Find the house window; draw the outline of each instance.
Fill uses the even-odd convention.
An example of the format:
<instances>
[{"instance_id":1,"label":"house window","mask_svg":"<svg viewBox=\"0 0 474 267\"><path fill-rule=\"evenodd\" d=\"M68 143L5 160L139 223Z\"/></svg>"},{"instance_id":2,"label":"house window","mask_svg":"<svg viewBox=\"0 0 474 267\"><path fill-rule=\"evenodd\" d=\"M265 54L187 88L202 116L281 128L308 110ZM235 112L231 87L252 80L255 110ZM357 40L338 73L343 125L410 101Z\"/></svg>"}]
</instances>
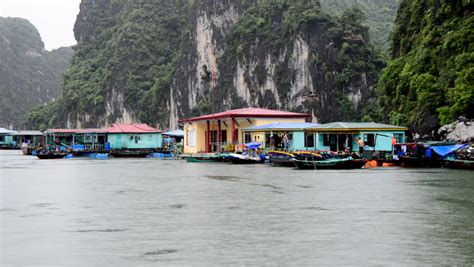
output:
<instances>
[{"instance_id":1,"label":"house window","mask_svg":"<svg viewBox=\"0 0 474 267\"><path fill-rule=\"evenodd\" d=\"M244 133L244 143L247 143L252 142L251 135L251 133Z\"/></svg>"},{"instance_id":2,"label":"house window","mask_svg":"<svg viewBox=\"0 0 474 267\"><path fill-rule=\"evenodd\" d=\"M84 139L85 141L85 143L97 143L98 141L98 136L96 135L85 135Z\"/></svg>"},{"instance_id":3,"label":"house window","mask_svg":"<svg viewBox=\"0 0 474 267\"><path fill-rule=\"evenodd\" d=\"M314 147L314 133L306 133L305 131L305 147Z\"/></svg>"},{"instance_id":4,"label":"house window","mask_svg":"<svg viewBox=\"0 0 474 267\"><path fill-rule=\"evenodd\" d=\"M396 138L397 143L403 143L404 141L404 134L397 133L395 134L394 135L395 140Z\"/></svg>"},{"instance_id":5,"label":"house window","mask_svg":"<svg viewBox=\"0 0 474 267\"><path fill-rule=\"evenodd\" d=\"M370 147L375 147L375 134L366 134L364 135L364 139L365 145L366 145Z\"/></svg>"},{"instance_id":6,"label":"house window","mask_svg":"<svg viewBox=\"0 0 474 267\"><path fill-rule=\"evenodd\" d=\"M141 136L136 136L134 137L135 141L136 144L140 142L141 138Z\"/></svg>"},{"instance_id":7,"label":"house window","mask_svg":"<svg viewBox=\"0 0 474 267\"><path fill-rule=\"evenodd\" d=\"M222 143L226 143L227 141L227 130L222 130L221 133L221 137L220 135L221 141Z\"/></svg>"},{"instance_id":8,"label":"house window","mask_svg":"<svg viewBox=\"0 0 474 267\"><path fill-rule=\"evenodd\" d=\"M336 135L332 134L325 134L321 135L323 136L323 146L328 146L335 145L336 143Z\"/></svg>"},{"instance_id":9,"label":"house window","mask_svg":"<svg viewBox=\"0 0 474 267\"><path fill-rule=\"evenodd\" d=\"M4 135L0 135L0 142L5 142L5 136Z\"/></svg>"},{"instance_id":10,"label":"house window","mask_svg":"<svg viewBox=\"0 0 474 267\"><path fill-rule=\"evenodd\" d=\"M191 147L195 147L196 145L196 130L194 129L192 129L187 131L187 137L186 141L188 146Z\"/></svg>"}]
</instances>

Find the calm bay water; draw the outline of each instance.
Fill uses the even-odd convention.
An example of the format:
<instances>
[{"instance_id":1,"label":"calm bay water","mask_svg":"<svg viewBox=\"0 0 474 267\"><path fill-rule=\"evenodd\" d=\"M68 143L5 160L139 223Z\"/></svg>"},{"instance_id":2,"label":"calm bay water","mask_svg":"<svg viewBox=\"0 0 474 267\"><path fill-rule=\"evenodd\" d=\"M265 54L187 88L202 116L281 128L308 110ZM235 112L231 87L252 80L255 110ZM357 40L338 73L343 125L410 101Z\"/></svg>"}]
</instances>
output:
<instances>
[{"instance_id":1,"label":"calm bay water","mask_svg":"<svg viewBox=\"0 0 474 267\"><path fill-rule=\"evenodd\" d=\"M412 169L386 168L346 171L301 171L264 165L253 166L189 163L177 160L141 159L121 159L99 160L84 159L38 160L34 157L22 156L20 151L0 151L1 201L0 213L1 233L0 265L31 265L225 265L229 264L310 265L320 264L378 265L387 263L405 265L474 264L474 172L443 169Z\"/></svg>"}]
</instances>

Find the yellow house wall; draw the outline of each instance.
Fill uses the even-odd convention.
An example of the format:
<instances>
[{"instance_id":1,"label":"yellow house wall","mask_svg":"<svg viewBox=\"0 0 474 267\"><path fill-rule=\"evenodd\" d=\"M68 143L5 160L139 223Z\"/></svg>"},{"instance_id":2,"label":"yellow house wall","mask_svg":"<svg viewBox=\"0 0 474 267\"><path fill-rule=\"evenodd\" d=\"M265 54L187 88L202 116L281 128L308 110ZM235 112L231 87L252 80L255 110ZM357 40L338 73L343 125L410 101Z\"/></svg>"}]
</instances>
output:
<instances>
[{"instance_id":1,"label":"yellow house wall","mask_svg":"<svg viewBox=\"0 0 474 267\"><path fill-rule=\"evenodd\" d=\"M195 121L197 122L185 123L184 128L184 153L197 153L206 151L205 142L205 133L207 129L207 125L206 121ZM235 127L238 131L237 139L239 144L243 142L243 134L242 129L247 128L252 126L256 126L279 122L284 122L286 123L291 122L300 123L305 122L305 118L247 118L236 118L237 123ZM221 120L221 130L227 130L227 142L232 143L232 121L229 117L225 119ZM189 146L188 137L189 139L188 132L193 129L195 129L196 135L196 146ZM252 135L252 141L264 142L265 138L264 133L256 133ZM210 122L210 130L218 130L217 120L215 120Z\"/></svg>"}]
</instances>

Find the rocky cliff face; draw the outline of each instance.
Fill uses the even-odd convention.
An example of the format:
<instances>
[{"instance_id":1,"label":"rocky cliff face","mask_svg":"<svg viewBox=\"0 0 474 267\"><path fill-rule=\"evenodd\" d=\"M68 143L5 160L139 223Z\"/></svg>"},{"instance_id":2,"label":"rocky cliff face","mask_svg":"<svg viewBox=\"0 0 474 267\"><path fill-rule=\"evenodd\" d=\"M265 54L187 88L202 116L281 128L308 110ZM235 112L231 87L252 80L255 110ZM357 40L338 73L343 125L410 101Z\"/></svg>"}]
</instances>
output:
<instances>
[{"instance_id":1,"label":"rocky cliff face","mask_svg":"<svg viewBox=\"0 0 474 267\"><path fill-rule=\"evenodd\" d=\"M38 111L30 120L31 125L49 125L75 127L92 127L108 125L114 122L145 122L164 128L177 128L177 119L209 112L248 106L253 106L309 112L319 121L360 119L373 106L378 72L383 64L369 42L368 29L362 25L362 15L356 10L349 9L338 17L330 16L323 11L318 0L274 1L218 0L129 1L83 0L75 28L75 33L78 43L72 66L66 76L63 96L55 105ZM44 115L56 112L57 116L45 124Z\"/></svg>"},{"instance_id":2,"label":"rocky cliff face","mask_svg":"<svg viewBox=\"0 0 474 267\"><path fill-rule=\"evenodd\" d=\"M33 108L38 106L45 105L61 95L62 74L67 70L72 53L72 48L62 48L51 51L45 51L44 45L38 32L34 26L25 19L17 18L0 18L0 108L0 126L10 128L17 128L21 126L26 117L26 114Z\"/></svg>"},{"instance_id":3,"label":"rocky cliff face","mask_svg":"<svg viewBox=\"0 0 474 267\"><path fill-rule=\"evenodd\" d=\"M367 29L360 24L360 14L348 12L337 20L323 13L317 1L305 1L277 4L261 2L246 8L233 2L216 7L197 9L192 20L193 25L187 47L187 54L176 73L168 104L171 111L170 122L173 128L177 118L211 111L214 97L214 107L216 111L245 106L254 106L308 112L321 121L358 119L374 101L374 85L377 80L377 70L382 65L369 43ZM210 92L214 85L214 93Z\"/></svg>"}]
</instances>

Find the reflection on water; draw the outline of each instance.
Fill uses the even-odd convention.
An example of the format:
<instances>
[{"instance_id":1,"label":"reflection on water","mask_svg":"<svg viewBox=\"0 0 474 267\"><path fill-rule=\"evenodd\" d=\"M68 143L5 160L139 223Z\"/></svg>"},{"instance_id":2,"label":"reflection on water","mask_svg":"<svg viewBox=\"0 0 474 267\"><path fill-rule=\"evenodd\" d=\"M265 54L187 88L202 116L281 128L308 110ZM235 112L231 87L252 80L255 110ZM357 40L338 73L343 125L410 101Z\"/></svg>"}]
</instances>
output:
<instances>
[{"instance_id":1,"label":"reflection on water","mask_svg":"<svg viewBox=\"0 0 474 267\"><path fill-rule=\"evenodd\" d=\"M222 164L188 164L182 161L151 159L124 159L94 160L86 159L38 160L32 157L21 156L19 151L0 151L1 199L1 265L125 265L188 264L207 265L213 264L324 265L379 265L389 263L400 265L473 265L474 261L474 172L443 169L410 169L388 168L342 171L299 171L286 168L274 168L265 165L245 166Z\"/></svg>"}]
</instances>

